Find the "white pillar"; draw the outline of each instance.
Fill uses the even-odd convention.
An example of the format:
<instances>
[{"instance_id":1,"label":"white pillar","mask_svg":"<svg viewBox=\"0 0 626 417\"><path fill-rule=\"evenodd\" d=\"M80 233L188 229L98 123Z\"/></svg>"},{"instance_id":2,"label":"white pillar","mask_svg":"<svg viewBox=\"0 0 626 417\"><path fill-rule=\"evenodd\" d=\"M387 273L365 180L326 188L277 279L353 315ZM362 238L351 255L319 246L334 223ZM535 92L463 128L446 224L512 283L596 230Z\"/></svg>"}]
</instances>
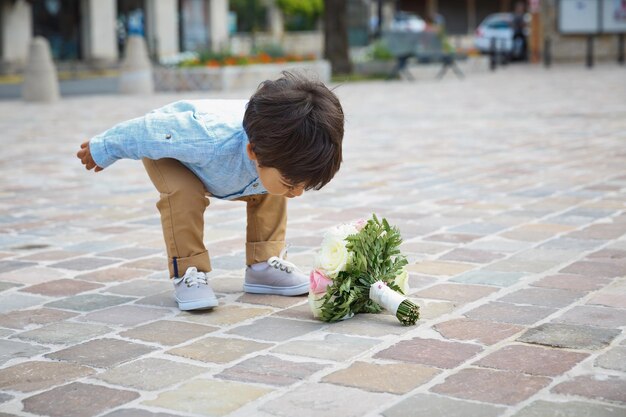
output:
<instances>
[{"instance_id":1,"label":"white pillar","mask_svg":"<svg viewBox=\"0 0 626 417\"><path fill-rule=\"evenodd\" d=\"M0 23L0 29L2 33L1 39L3 43L1 50L3 56L0 57L0 61L4 61L10 64L19 67L23 67L26 63L29 51L29 45L33 38L32 15L32 9L30 4L24 0L19 0L14 3L5 1L0 1L0 5L3 9L1 14L2 20Z\"/></svg>"},{"instance_id":2,"label":"white pillar","mask_svg":"<svg viewBox=\"0 0 626 417\"><path fill-rule=\"evenodd\" d=\"M179 42L178 11L177 0L146 0L145 16L146 24L146 40L153 54L155 53L159 59L179 53Z\"/></svg>"},{"instance_id":3,"label":"white pillar","mask_svg":"<svg viewBox=\"0 0 626 417\"><path fill-rule=\"evenodd\" d=\"M383 22L382 26L383 30L387 29L390 27L396 12L396 3L393 1L385 1L383 4Z\"/></svg>"},{"instance_id":4,"label":"white pillar","mask_svg":"<svg viewBox=\"0 0 626 417\"><path fill-rule=\"evenodd\" d=\"M209 0L209 36L211 47L213 51L219 51L225 49L228 45L229 36L228 29L228 0Z\"/></svg>"},{"instance_id":5,"label":"white pillar","mask_svg":"<svg viewBox=\"0 0 626 417\"><path fill-rule=\"evenodd\" d=\"M268 11L268 20L271 34L274 41L277 42L281 40L284 34L284 18L283 14L281 10L276 4L276 0L265 0L265 5Z\"/></svg>"},{"instance_id":6,"label":"white pillar","mask_svg":"<svg viewBox=\"0 0 626 417\"><path fill-rule=\"evenodd\" d=\"M116 36L116 19L117 7L116 0L86 0L82 2L83 10L83 21L84 25L83 34L84 40L83 45L83 55L89 60L95 63L108 63L117 61L118 57L117 41Z\"/></svg>"}]
</instances>

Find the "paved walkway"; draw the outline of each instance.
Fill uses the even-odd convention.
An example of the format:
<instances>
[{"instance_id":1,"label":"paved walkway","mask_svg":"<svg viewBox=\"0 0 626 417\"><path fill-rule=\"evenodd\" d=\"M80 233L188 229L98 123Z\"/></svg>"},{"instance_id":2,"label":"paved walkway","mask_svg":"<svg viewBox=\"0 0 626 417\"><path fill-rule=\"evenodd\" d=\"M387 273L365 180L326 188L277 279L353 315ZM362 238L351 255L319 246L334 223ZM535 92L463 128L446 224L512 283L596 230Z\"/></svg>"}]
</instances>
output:
<instances>
[{"instance_id":1,"label":"paved walkway","mask_svg":"<svg viewBox=\"0 0 626 417\"><path fill-rule=\"evenodd\" d=\"M589 71L582 68L514 68L459 80L346 84L337 89L348 115L344 165L338 177L323 191L308 194L290 204L289 239L293 245L291 259L309 269L325 227L376 212L401 227L410 261L412 296L422 307L422 320L415 327L402 327L389 315L363 316L331 325L312 320L304 297L245 296L241 291L244 256L244 205L214 200L206 215L206 235L215 267L211 282L220 297L220 307L208 313L180 313L175 307L166 274L160 226L154 205L157 197L139 162L122 160L100 174L86 173L73 156L80 142L114 124L184 96L69 98L53 106L0 102L0 416L103 416L110 417L225 416L511 417L575 416L626 417L626 89L624 69L606 66Z\"/></svg>"}]
</instances>

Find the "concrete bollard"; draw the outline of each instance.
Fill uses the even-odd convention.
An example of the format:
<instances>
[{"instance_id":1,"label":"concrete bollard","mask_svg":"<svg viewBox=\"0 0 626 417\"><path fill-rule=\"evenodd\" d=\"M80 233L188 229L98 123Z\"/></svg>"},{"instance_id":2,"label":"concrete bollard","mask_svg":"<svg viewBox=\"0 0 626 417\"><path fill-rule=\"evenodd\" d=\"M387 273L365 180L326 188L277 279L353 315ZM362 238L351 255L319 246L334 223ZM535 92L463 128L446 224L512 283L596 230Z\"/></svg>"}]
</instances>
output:
<instances>
[{"instance_id":1,"label":"concrete bollard","mask_svg":"<svg viewBox=\"0 0 626 417\"><path fill-rule=\"evenodd\" d=\"M33 102L54 102L60 99L59 83L56 68L53 62L48 41L42 37L35 37L31 43L29 49L29 54L22 87L22 96L23 100Z\"/></svg>"},{"instance_id":2,"label":"concrete bollard","mask_svg":"<svg viewBox=\"0 0 626 417\"><path fill-rule=\"evenodd\" d=\"M145 40L142 36L137 36L133 35L128 38L125 49L125 56L122 63L119 84L119 92L126 94L149 94L154 92L154 85L151 65Z\"/></svg>"}]
</instances>

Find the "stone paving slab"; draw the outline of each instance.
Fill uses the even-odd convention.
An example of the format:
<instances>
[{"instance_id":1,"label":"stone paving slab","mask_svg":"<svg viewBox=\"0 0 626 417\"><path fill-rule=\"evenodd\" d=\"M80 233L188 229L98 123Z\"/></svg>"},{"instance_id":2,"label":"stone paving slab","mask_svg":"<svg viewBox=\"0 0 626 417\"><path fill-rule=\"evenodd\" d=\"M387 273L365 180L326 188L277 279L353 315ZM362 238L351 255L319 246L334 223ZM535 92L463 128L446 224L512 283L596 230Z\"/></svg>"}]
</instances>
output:
<instances>
[{"instance_id":1,"label":"stone paving slab","mask_svg":"<svg viewBox=\"0 0 626 417\"><path fill-rule=\"evenodd\" d=\"M111 306L125 303L136 300L134 298L122 297L98 294L81 294L45 304L48 307L84 312L102 309Z\"/></svg>"},{"instance_id":2,"label":"stone paving slab","mask_svg":"<svg viewBox=\"0 0 626 417\"><path fill-rule=\"evenodd\" d=\"M88 367L73 364L50 362L32 361L34 362L25 362L0 370L0 389L24 392L28 392L37 391L62 384L67 381L71 381L78 378L93 374L95 371Z\"/></svg>"},{"instance_id":3,"label":"stone paving slab","mask_svg":"<svg viewBox=\"0 0 626 417\"><path fill-rule=\"evenodd\" d=\"M104 339L96 339L80 344L75 345L46 355L47 358L58 360L62 360L85 365L100 368L110 368L133 359L141 356L155 349L147 346L115 339Z\"/></svg>"},{"instance_id":4,"label":"stone paving slab","mask_svg":"<svg viewBox=\"0 0 626 417\"><path fill-rule=\"evenodd\" d=\"M76 316L79 314L60 310L44 308L36 308L38 309L21 310L13 311L0 315L0 326L13 329L26 329L34 326L57 322Z\"/></svg>"},{"instance_id":5,"label":"stone paving slab","mask_svg":"<svg viewBox=\"0 0 626 417\"><path fill-rule=\"evenodd\" d=\"M512 324L491 322L467 319L463 318L442 322L434 326L434 329L446 338L454 340L464 340L477 342L482 344L491 345L510 337L522 331L524 327Z\"/></svg>"},{"instance_id":6,"label":"stone paving slab","mask_svg":"<svg viewBox=\"0 0 626 417\"><path fill-rule=\"evenodd\" d=\"M155 399L142 402L143 404L171 410L210 416L224 416L246 404L270 392L271 389L227 381L220 381L197 379L182 385L179 389L163 392Z\"/></svg>"},{"instance_id":7,"label":"stone paving slab","mask_svg":"<svg viewBox=\"0 0 626 417\"><path fill-rule=\"evenodd\" d=\"M0 365L17 358L30 358L45 352L50 350L42 346L34 345L22 342L7 340L0 340Z\"/></svg>"},{"instance_id":8,"label":"stone paving slab","mask_svg":"<svg viewBox=\"0 0 626 417\"><path fill-rule=\"evenodd\" d=\"M347 368L335 372L326 376L322 381L339 385L349 386L375 392L385 392L393 394L404 394L420 386L434 377L440 371L434 368L411 364L381 364L361 362L356 362Z\"/></svg>"},{"instance_id":9,"label":"stone paving slab","mask_svg":"<svg viewBox=\"0 0 626 417\"><path fill-rule=\"evenodd\" d=\"M330 325L314 320L306 298L244 294L242 290L245 253L245 204L213 200L205 215L205 240L215 267L209 278L221 304L211 311L180 312L172 296L156 203L158 195L138 161L120 161L100 173L86 173L74 156L80 142L120 122L182 98L249 98L250 92L74 97L49 105L0 102L3 147L0 156L0 416L189 417L212 416L245 417L401 417L419 415L438 417L621 417L626 415L626 173L626 87L623 70L614 66L542 68L518 65L493 73L438 81L345 83L336 89L347 117L342 169L329 186L290 201L287 240L291 242L290 259L306 271L312 267L325 228L376 213L400 228L409 265L410 296L422 309L417 326L404 327L392 314L362 315Z\"/></svg>"},{"instance_id":10,"label":"stone paving slab","mask_svg":"<svg viewBox=\"0 0 626 417\"><path fill-rule=\"evenodd\" d=\"M129 305L121 305L89 313L79 319L82 320L126 327L131 327L165 317L171 314L169 310Z\"/></svg>"},{"instance_id":11,"label":"stone paving slab","mask_svg":"<svg viewBox=\"0 0 626 417\"><path fill-rule=\"evenodd\" d=\"M110 332L111 330L108 326L100 325L69 322L62 322L60 323L54 323L43 327L20 333L14 336L15 338L26 341L31 341L40 344L55 344L59 345L70 344L76 344Z\"/></svg>"},{"instance_id":12,"label":"stone paving slab","mask_svg":"<svg viewBox=\"0 0 626 417\"><path fill-rule=\"evenodd\" d=\"M604 368L617 370L622 372L626 371L626 347L615 346L597 358L595 365Z\"/></svg>"},{"instance_id":13,"label":"stone paving slab","mask_svg":"<svg viewBox=\"0 0 626 417\"><path fill-rule=\"evenodd\" d=\"M454 368L477 354L482 350L480 346L469 344L455 342L441 341L433 339L422 339L417 338L400 342L376 354L375 358L385 359L422 364L442 368Z\"/></svg>"},{"instance_id":14,"label":"stone paving slab","mask_svg":"<svg viewBox=\"0 0 626 417\"><path fill-rule=\"evenodd\" d=\"M146 342L157 343L164 346L172 346L177 345L192 339L198 338L216 330L218 328L190 323L167 320L159 320L147 324L136 327L120 333L120 336L130 339L134 339Z\"/></svg>"},{"instance_id":15,"label":"stone paving slab","mask_svg":"<svg viewBox=\"0 0 626 417\"><path fill-rule=\"evenodd\" d=\"M200 374L207 372L206 368L196 366L184 363L174 362L168 360L153 358L142 359L110 369L97 376L97 378L110 384L141 390L152 391L161 389L179 383L180 381L190 379Z\"/></svg>"},{"instance_id":16,"label":"stone paving slab","mask_svg":"<svg viewBox=\"0 0 626 417\"><path fill-rule=\"evenodd\" d=\"M16 310L23 309L31 307L40 305L47 300L45 298L37 296L28 295L5 292L6 293L0 294L0 313L4 313Z\"/></svg>"},{"instance_id":17,"label":"stone paving slab","mask_svg":"<svg viewBox=\"0 0 626 417\"><path fill-rule=\"evenodd\" d=\"M539 400L522 409L522 410L514 415L514 417L542 417L548 415L556 417L618 417L622 416L626 413L626 409L603 404L598 404L575 401L557 403Z\"/></svg>"},{"instance_id":18,"label":"stone paving slab","mask_svg":"<svg viewBox=\"0 0 626 417\"><path fill-rule=\"evenodd\" d=\"M166 351L166 353L199 361L213 363L227 363L241 358L252 353L264 350L273 346L272 344L238 339L232 339L212 337L206 337L190 344Z\"/></svg>"},{"instance_id":19,"label":"stone paving slab","mask_svg":"<svg viewBox=\"0 0 626 417\"><path fill-rule=\"evenodd\" d=\"M605 329L589 326L581 326L565 324L557 324L547 323L536 327L531 328L522 335L518 340L523 342L562 348L593 350L600 349L611 343L616 336L620 334L619 329Z\"/></svg>"},{"instance_id":20,"label":"stone paving slab","mask_svg":"<svg viewBox=\"0 0 626 417\"><path fill-rule=\"evenodd\" d=\"M300 356L310 358L314 358L338 361L345 361L362 353L377 345L379 341L375 339L349 336L338 334L327 334L323 340L298 340L290 341L272 349L272 352Z\"/></svg>"},{"instance_id":21,"label":"stone paving slab","mask_svg":"<svg viewBox=\"0 0 626 417\"><path fill-rule=\"evenodd\" d=\"M153 412L135 408L123 408L110 413L105 414L103 417L181 417L181 414L175 414L159 412Z\"/></svg>"},{"instance_id":22,"label":"stone paving slab","mask_svg":"<svg viewBox=\"0 0 626 417\"><path fill-rule=\"evenodd\" d=\"M466 401L429 394L418 394L404 400L383 412L383 417L405 417L410 415L436 417L498 417L506 408L492 405Z\"/></svg>"},{"instance_id":23,"label":"stone paving slab","mask_svg":"<svg viewBox=\"0 0 626 417\"><path fill-rule=\"evenodd\" d=\"M559 394L574 395L594 399L604 400L622 404L626 403L626 380L617 376L611 375L607 376L587 375L582 375L576 377L569 381L563 382L555 386L551 391Z\"/></svg>"},{"instance_id":24,"label":"stone paving slab","mask_svg":"<svg viewBox=\"0 0 626 417\"><path fill-rule=\"evenodd\" d=\"M389 394L367 392L358 389L327 384L316 384L314 385L304 385L280 397L265 404L261 409L277 416L288 417L296 415L306 417L320 416L337 417L354 417L364 415L369 411L392 398Z\"/></svg>"},{"instance_id":25,"label":"stone paving slab","mask_svg":"<svg viewBox=\"0 0 626 417\"><path fill-rule=\"evenodd\" d=\"M586 353L572 352L556 349L548 349L540 347L521 345L509 345L492 353L475 363L478 366L524 373L525 374L555 377L568 371L588 356Z\"/></svg>"},{"instance_id":26,"label":"stone paving slab","mask_svg":"<svg viewBox=\"0 0 626 417\"><path fill-rule=\"evenodd\" d=\"M245 382L252 382L261 383L269 385L282 386L289 385L305 379L314 373L324 368L326 366L310 362L294 362L281 359L268 355L264 355L251 358L237 364L216 375L217 378Z\"/></svg>"},{"instance_id":27,"label":"stone paving slab","mask_svg":"<svg viewBox=\"0 0 626 417\"><path fill-rule=\"evenodd\" d=\"M73 279L63 279L59 280L51 281L28 287L22 290L24 292L49 296L59 297L66 296L75 295L79 293L96 289L101 287L101 285Z\"/></svg>"},{"instance_id":28,"label":"stone paving slab","mask_svg":"<svg viewBox=\"0 0 626 417\"><path fill-rule=\"evenodd\" d=\"M518 373L472 368L462 370L446 379L444 383L434 386L432 391L437 393L444 394L459 398L497 404L514 405L529 398L550 383L550 378L530 376Z\"/></svg>"},{"instance_id":29,"label":"stone paving slab","mask_svg":"<svg viewBox=\"0 0 626 417\"><path fill-rule=\"evenodd\" d=\"M48 415L54 417L86 417L98 414L105 410L132 401L140 396L136 392L113 389L106 387L75 382L24 399L24 411L34 414L39 414Z\"/></svg>"}]
</instances>

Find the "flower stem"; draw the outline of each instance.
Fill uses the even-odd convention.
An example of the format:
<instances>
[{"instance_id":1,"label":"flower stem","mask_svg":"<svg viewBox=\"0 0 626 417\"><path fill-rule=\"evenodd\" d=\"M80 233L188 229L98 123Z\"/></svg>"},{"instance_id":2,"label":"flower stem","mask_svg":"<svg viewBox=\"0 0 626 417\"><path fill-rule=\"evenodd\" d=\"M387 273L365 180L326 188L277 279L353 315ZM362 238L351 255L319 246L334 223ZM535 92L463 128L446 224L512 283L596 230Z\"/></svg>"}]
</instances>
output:
<instances>
[{"instance_id":1,"label":"flower stem","mask_svg":"<svg viewBox=\"0 0 626 417\"><path fill-rule=\"evenodd\" d=\"M420 316L419 311L419 306L414 303L408 299L404 299L400 304L396 312L396 316L400 322L404 325L414 325L418 321Z\"/></svg>"},{"instance_id":2,"label":"flower stem","mask_svg":"<svg viewBox=\"0 0 626 417\"><path fill-rule=\"evenodd\" d=\"M418 306L403 295L396 292L387 286L387 284L381 281L378 281L370 286L369 295L370 299L387 310L395 314L399 321L404 325L414 325L419 318L419 306Z\"/></svg>"}]
</instances>

